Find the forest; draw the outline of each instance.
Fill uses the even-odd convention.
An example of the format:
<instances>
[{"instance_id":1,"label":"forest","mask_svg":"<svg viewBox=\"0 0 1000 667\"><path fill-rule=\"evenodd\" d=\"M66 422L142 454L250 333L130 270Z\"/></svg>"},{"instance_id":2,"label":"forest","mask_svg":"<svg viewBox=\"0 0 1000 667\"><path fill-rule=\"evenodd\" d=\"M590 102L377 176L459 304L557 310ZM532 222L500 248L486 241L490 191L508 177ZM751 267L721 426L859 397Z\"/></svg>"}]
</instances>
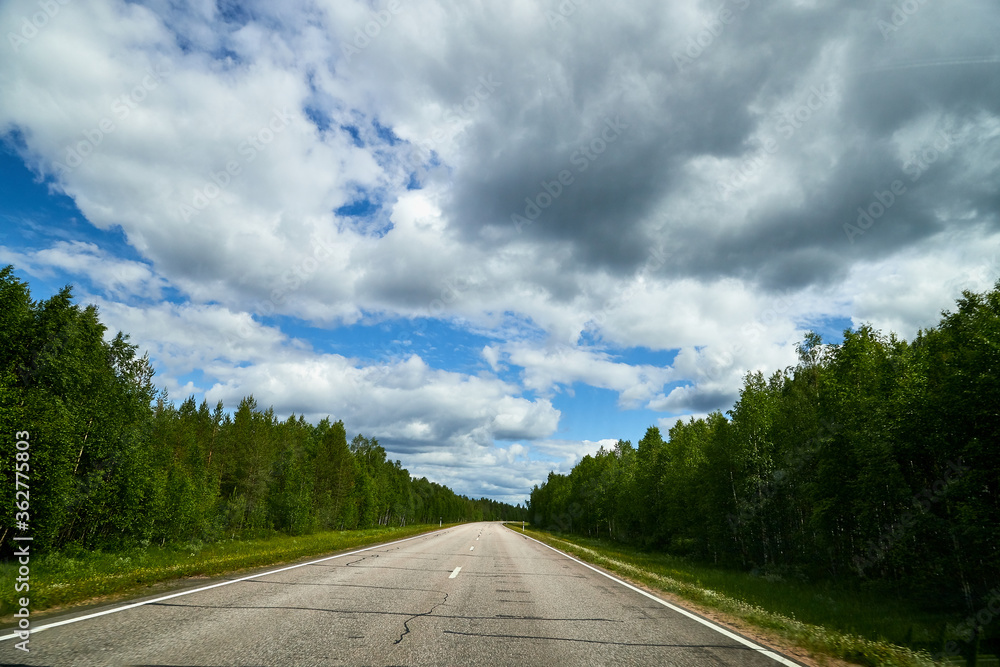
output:
<instances>
[{"instance_id":1,"label":"forest","mask_svg":"<svg viewBox=\"0 0 1000 667\"><path fill-rule=\"evenodd\" d=\"M260 409L252 395L243 399L230 415L221 402L212 407L191 397L176 406L153 383L153 371L147 355L139 356L124 332L108 339L96 307L76 305L69 286L46 300L32 301L28 285L16 278L12 265L0 269L0 505L3 521L0 542L8 548L15 533L15 465L30 481L29 532L38 551L48 552L73 547L113 550L141 545L260 537L278 533L291 535L389 525L526 518L526 508L486 499L472 500L425 478L415 479L374 439L358 435L349 441L344 423L325 419L314 425L294 415L282 420L270 409ZM16 433L28 432L29 460L17 464Z\"/></svg>"},{"instance_id":2,"label":"forest","mask_svg":"<svg viewBox=\"0 0 1000 667\"><path fill-rule=\"evenodd\" d=\"M583 458L568 475L550 473L546 482L533 489L528 507L532 524L559 531L606 538L768 576L876 587L939 609L951 608L973 616L997 598L1000 584L1000 282L986 294L964 292L953 312L944 312L937 326L919 332L911 343L864 326L845 331L840 344L826 344L813 332L798 347L798 364L769 374L748 372L733 408L673 424L664 438L657 426L649 428L635 447L628 439Z\"/></svg>"}]
</instances>

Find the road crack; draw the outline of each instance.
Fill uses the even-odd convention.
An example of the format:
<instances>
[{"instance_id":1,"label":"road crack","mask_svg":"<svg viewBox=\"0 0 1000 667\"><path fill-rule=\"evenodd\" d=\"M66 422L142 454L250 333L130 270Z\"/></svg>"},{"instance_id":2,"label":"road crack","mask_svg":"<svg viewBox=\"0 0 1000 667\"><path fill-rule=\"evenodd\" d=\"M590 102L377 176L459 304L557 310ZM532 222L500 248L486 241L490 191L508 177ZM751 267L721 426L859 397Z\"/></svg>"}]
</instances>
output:
<instances>
[{"instance_id":1,"label":"road crack","mask_svg":"<svg viewBox=\"0 0 1000 667\"><path fill-rule=\"evenodd\" d=\"M394 641L394 645L398 645L402 642L404 637L410 633L409 622L417 618L430 615L439 607L447 603L449 593L444 593L444 599L440 602L434 605L429 611L414 615L404 621L404 631L397 640Z\"/></svg>"},{"instance_id":2,"label":"road crack","mask_svg":"<svg viewBox=\"0 0 1000 667\"><path fill-rule=\"evenodd\" d=\"M378 558L378 554L369 554L364 556L363 556L357 560L346 563L344 567L349 567L356 564L361 562L369 558Z\"/></svg>"}]
</instances>

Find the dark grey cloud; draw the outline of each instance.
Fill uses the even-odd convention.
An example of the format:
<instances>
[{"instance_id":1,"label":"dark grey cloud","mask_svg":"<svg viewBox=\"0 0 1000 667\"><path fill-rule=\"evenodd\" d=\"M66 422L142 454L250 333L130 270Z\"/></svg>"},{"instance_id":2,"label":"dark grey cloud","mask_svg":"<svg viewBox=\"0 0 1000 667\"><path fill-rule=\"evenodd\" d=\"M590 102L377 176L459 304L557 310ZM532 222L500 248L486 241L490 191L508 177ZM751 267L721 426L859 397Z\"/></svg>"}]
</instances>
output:
<instances>
[{"instance_id":1,"label":"dark grey cloud","mask_svg":"<svg viewBox=\"0 0 1000 667\"><path fill-rule=\"evenodd\" d=\"M506 243L558 241L571 246L574 269L631 273L645 261L651 243L668 242L677 258L663 271L702 278L728 274L775 290L840 280L855 262L887 256L957 223L940 214L947 207L957 218L973 214L993 225L996 219L995 163L967 164L979 127L1000 115L1000 55L994 38L1000 25L1000 8L986 3L914 4L918 9L891 32L895 2L801 5L752 2L732 20L682 73L671 55L684 49L688 32L670 24L650 6L645 27L613 8L595 8L562 28L556 42L532 45L530 69L519 60L504 72L506 90L489 117L468 134L463 167L455 174L447 215L468 239L496 245L498 229ZM741 208L704 206L719 193L692 180L689 168L693 158L742 158L758 150L761 131L780 139L774 159L787 169L762 168L764 178L784 181L795 196L754 199L753 189L745 190ZM900 135L926 120L925 144L932 147L938 130L955 132L955 141L914 179L899 148ZM907 191L854 244L844 228L896 181L904 182ZM791 137L782 137L772 114L781 109L790 118L816 88L831 89L830 99ZM629 129L593 161L581 149L598 136L605 118L621 118ZM510 216L533 217L533 223L517 229ZM558 185L559 172L572 174L572 185Z\"/></svg>"}]
</instances>

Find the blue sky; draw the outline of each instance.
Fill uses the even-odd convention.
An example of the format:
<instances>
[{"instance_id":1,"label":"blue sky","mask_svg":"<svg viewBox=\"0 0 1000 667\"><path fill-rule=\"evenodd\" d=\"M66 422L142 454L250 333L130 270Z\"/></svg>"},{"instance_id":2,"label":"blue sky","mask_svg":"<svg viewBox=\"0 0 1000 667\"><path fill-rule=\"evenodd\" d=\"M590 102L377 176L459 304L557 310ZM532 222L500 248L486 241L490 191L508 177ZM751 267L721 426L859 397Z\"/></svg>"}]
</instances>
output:
<instances>
[{"instance_id":1,"label":"blue sky","mask_svg":"<svg viewBox=\"0 0 1000 667\"><path fill-rule=\"evenodd\" d=\"M177 401L189 395L234 407L248 393L280 413L343 419L349 431L375 437L410 470L468 494L518 502L552 470L563 472L598 447L732 406L745 373L794 365L796 344L809 329L836 343L843 329L866 322L908 338L935 321L964 289L985 290L997 280L1000 95L999 10L989 2L926 3L892 31L893 4L884 0L854 9L798 2L731 3L732 20L718 28L714 8L697 1L632 3L628 8L521 0L501 5L414 0L390 11L384 3L305 1L233 4L100 1L62 4L36 27L37 3L15 0L0 7L5 49L0 66L0 261L12 264L39 299L70 283L79 301L97 304L111 331L124 330L152 357L158 383Z\"/></svg>"}]
</instances>

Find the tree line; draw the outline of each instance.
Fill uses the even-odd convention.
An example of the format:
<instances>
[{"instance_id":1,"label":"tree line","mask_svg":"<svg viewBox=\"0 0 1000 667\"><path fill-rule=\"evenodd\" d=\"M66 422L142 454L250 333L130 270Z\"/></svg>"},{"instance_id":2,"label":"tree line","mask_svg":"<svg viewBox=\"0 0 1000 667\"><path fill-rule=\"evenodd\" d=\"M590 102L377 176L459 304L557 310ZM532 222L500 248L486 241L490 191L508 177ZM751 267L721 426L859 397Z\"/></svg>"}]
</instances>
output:
<instances>
[{"instance_id":1,"label":"tree line","mask_svg":"<svg viewBox=\"0 0 1000 667\"><path fill-rule=\"evenodd\" d=\"M736 404L724 415L719 410L701 419L677 420L664 439L657 427L649 428L635 448L627 439L582 459L567 476L550 473L546 482L532 489L529 507L531 523L557 530L604 537L761 573L890 587L934 605L977 611L1000 583L1000 284L983 295L965 291L954 312L944 312L937 326L920 332L911 343L864 326L846 331L840 344L826 344L813 332L798 346L799 363L771 374L747 373Z\"/></svg>"},{"instance_id":2,"label":"tree line","mask_svg":"<svg viewBox=\"0 0 1000 667\"><path fill-rule=\"evenodd\" d=\"M326 419L315 425L296 415L281 420L269 409L260 409L253 396L245 397L231 415L221 402L212 407L191 397L176 406L152 384L153 372L147 355L137 356L137 347L121 332L108 341L96 307L74 305L70 286L44 301L32 301L27 284L15 278L12 265L0 269L0 479L1 544L11 545L15 524L15 432L30 433L30 532L39 551L59 550L68 546L114 549L141 544L213 540L421 523L525 519L527 508L485 499L473 500L425 478L413 479L399 461L391 461L376 439L358 435L349 441L343 422Z\"/></svg>"}]
</instances>

